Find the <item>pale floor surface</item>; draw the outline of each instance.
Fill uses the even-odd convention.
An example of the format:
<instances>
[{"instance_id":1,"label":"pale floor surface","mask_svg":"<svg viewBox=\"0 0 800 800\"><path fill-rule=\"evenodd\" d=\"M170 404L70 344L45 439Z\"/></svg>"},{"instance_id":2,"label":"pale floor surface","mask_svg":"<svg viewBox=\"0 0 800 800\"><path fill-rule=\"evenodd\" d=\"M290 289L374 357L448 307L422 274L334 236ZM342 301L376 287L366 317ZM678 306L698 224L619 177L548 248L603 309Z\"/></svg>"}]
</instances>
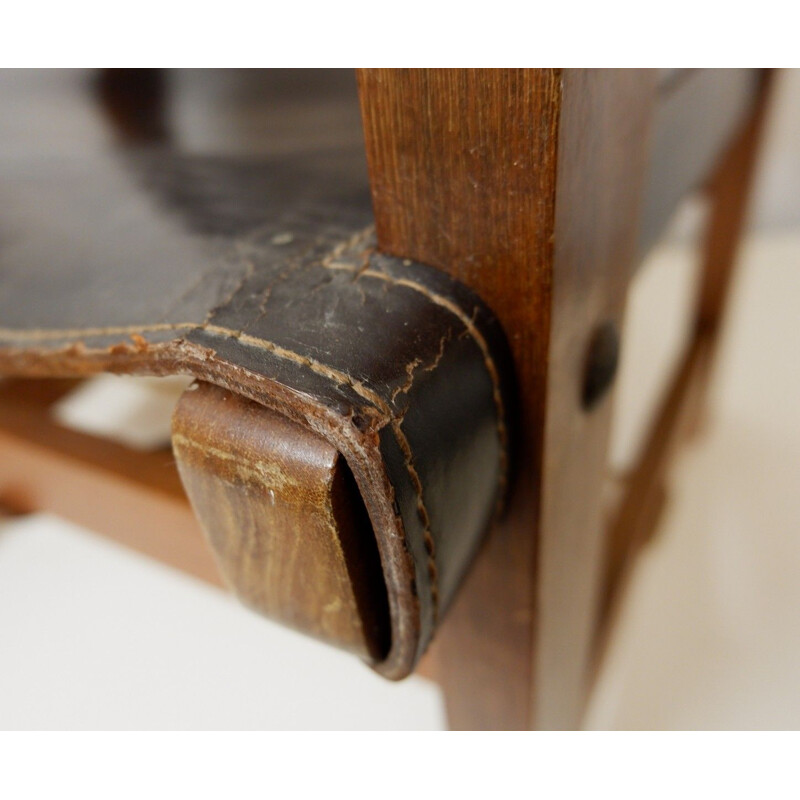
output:
<instances>
[{"instance_id":1,"label":"pale floor surface","mask_svg":"<svg viewBox=\"0 0 800 800\"><path fill-rule=\"evenodd\" d=\"M442 728L444 718L437 688L420 678L396 685L378 677L357 660L263 620L243 608L229 596L59 520L41 515L8 525L0 533L0 728L161 729L368 729Z\"/></svg>"},{"instance_id":2,"label":"pale floor surface","mask_svg":"<svg viewBox=\"0 0 800 800\"><path fill-rule=\"evenodd\" d=\"M685 449L673 472L671 503L658 535L636 571L586 723L587 727L627 729L800 728L800 310L800 234L751 239L746 246L713 390L713 410L707 432Z\"/></svg>"},{"instance_id":3,"label":"pale floor surface","mask_svg":"<svg viewBox=\"0 0 800 800\"><path fill-rule=\"evenodd\" d=\"M589 728L776 728L800 726L800 321L800 234L749 240L734 299L734 308L715 387L714 409L708 432L685 451L675 469L671 507L636 575L586 722ZM39 516L0 524L0 728L441 728L445 722L439 692L434 685L415 677L399 685L383 681L353 659L255 617L221 593L58 520Z\"/></svg>"}]
</instances>

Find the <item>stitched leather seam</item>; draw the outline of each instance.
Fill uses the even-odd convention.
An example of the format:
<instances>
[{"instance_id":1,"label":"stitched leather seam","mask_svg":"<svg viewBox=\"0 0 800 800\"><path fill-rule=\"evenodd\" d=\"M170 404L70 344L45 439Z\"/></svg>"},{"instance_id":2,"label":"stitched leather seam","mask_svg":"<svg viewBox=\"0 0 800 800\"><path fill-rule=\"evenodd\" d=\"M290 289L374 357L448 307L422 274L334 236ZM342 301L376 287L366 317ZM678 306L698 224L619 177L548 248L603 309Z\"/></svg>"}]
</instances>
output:
<instances>
[{"instance_id":1,"label":"stitched leather seam","mask_svg":"<svg viewBox=\"0 0 800 800\"><path fill-rule=\"evenodd\" d=\"M486 368L492 383L493 399L496 411L496 425L500 446L500 468L498 505L502 500L508 478L508 434L505 422L505 409L501 391L499 373L490 352L488 344L472 320L456 304L444 297L432 292L422 284L403 278L397 278L381 271L372 269L358 269L347 263L323 263L324 267L333 270L341 270L356 273L361 276L379 279L394 285L403 286L421 293L434 303L448 310L458 318L481 350Z\"/></svg>"},{"instance_id":2,"label":"stitched leather seam","mask_svg":"<svg viewBox=\"0 0 800 800\"><path fill-rule=\"evenodd\" d=\"M167 331L194 330L207 330L239 339L256 346L266 345L266 349L275 349L276 354L296 357L290 359L309 366L315 371L348 385L383 411L391 413L380 398L345 373L330 369L312 359L307 359L265 340L219 326L193 323L157 323L148 325L115 326L78 329L39 329L17 330L0 328L0 339L11 341L51 341L85 337L95 337ZM507 433L504 408L497 369L489 352L488 344L470 319L456 305L444 298L431 292L421 284L405 279L397 279L387 274L374 270L365 270L359 274L413 289L422 293L432 301L454 313L464 325L481 350L493 385L493 397L496 408L498 437L501 443L501 488L507 479ZM343 264L329 264L326 268L337 270L357 271L352 266Z\"/></svg>"},{"instance_id":3,"label":"stitched leather seam","mask_svg":"<svg viewBox=\"0 0 800 800\"><path fill-rule=\"evenodd\" d=\"M279 357L307 367L313 371L339 384L348 386L382 412L391 423L394 434L404 456L406 468L417 495L417 512L423 527L423 538L428 560L428 570L431 586L432 613L435 623L438 617L438 572L433 535L430 526L430 519L424 500L423 485L414 465L411 447L402 429L402 417L396 417L382 398L359 381L344 372L327 366L312 358L301 355L265 339L209 323L215 312L227 305L254 272L251 262L241 280L225 299L209 312L203 324L189 323L161 323L139 326L117 326L102 328L15 331L0 328L0 338L12 341L42 341L127 334L132 336L146 332L171 331L203 331L233 338L251 346L269 351ZM498 505L502 502L508 469L507 440L505 413L498 372L486 341L471 319L455 303L412 280L396 277L368 267L368 260L372 251L368 248L362 255L361 267L336 261L342 254L364 242L374 231L370 226L334 248L319 264L326 269L350 271L356 275L374 278L396 286L402 286L423 294L427 299L456 316L481 350L486 368L491 380L496 411L496 425L500 446L500 465ZM410 372L408 382L400 389L404 392L410 391L415 373ZM425 371L433 371L443 355L441 351L435 362Z\"/></svg>"},{"instance_id":4,"label":"stitched leather seam","mask_svg":"<svg viewBox=\"0 0 800 800\"><path fill-rule=\"evenodd\" d=\"M439 596L438 591L438 571L435 548L435 544L432 534L429 515L424 502L422 483L413 462L413 454L408 441L402 429L400 419L393 419L391 424L396 439L403 453L408 474L417 494L417 512L423 527L423 540L427 555L433 618L435 624L438 619Z\"/></svg>"},{"instance_id":5,"label":"stitched leather seam","mask_svg":"<svg viewBox=\"0 0 800 800\"><path fill-rule=\"evenodd\" d=\"M207 323L196 327L196 330L202 330L211 333L229 337L260 349L264 349L282 358L304 366L338 384L348 386L363 398L367 400L387 416L387 420L392 418L392 411L382 398L362 383L344 372L328 366L310 357L304 356L282 347L268 340L224 327Z\"/></svg>"},{"instance_id":6,"label":"stitched leather seam","mask_svg":"<svg viewBox=\"0 0 800 800\"><path fill-rule=\"evenodd\" d=\"M435 546L430 527L429 517L424 501L421 481L414 465L411 448L398 420L394 419L391 409L378 395L344 372L328 367L312 358L303 356L264 339L216 325L183 323L171 325L164 324L58 331L33 330L29 331L11 331L0 328L0 338L18 341L27 339L37 341L78 337L128 334L133 335L160 330L204 330L211 333L230 337L249 345L272 352L277 356L301 365L337 383L348 386L386 415L387 420L391 420L393 431L404 456L406 469L417 494L417 511L423 526L423 539L428 559L428 571L431 581L431 599L434 624L438 618L438 600L437 569L435 555Z\"/></svg>"},{"instance_id":7,"label":"stitched leather seam","mask_svg":"<svg viewBox=\"0 0 800 800\"><path fill-rule=\"evenodd\" d=\"M272 352L279 357L310 368L311 370L340 384L349 386L359 395L374 405L391 419L393 413L385 401L362 383L343 372L327 366L312 358L303 356L265 339L221 326L209 324L186 323L164 324L157 323L148 325L59 330L31 329L26 331L14 330L0 328L0 340L15 341L33 341L64 340L76 338L91 338L126 334L132 336L143 333L166 331L204 331L235 339L249 345Z\"/></svg>"},{"instance_id":8,"label":"stitched leather seam","mask_svg":"<svg viewBox=\"0 0 800 800\"><path fill-rule=\"evenodd\" d=\"M374 233L375 225L370 225L354 235L349 239L336 245L330 253L322 259L322 265L327 267L328 263L343 255L346 251L354 249L364 242Z\"/></svg>"},{"instance_id":9,"label":"stitched leather seam","mask_svg":"<svg viewBox=\"0 0 800 800\"><path fill-rule=\"evenodd\" d=\"M91 338L121 335L133 335L144 333L167 331L193 330L199 327L198 323L153 323L155 324L100 327L76 329L29 329L21 330L0 328L0 340L16 342L39 342L65 340L79 338Z\"/></svg>"},{"instance_id":10,"label":"stitched leather seam","mask_svg":"<svg viewBox=\"0 0 800 800\"><path fill-rule=\"evenodd\" d=\"M172 325L163 324L57 331L32 330L28 331L13 331L0 329L0 338L18 341L31 340L38 341L79 337L128 334L133 335L160 330L204 330L211 333L234 338L244 343L273 353L277 356L305 366L337 383L349 386L359 395L373 404L391 420L393 431L404 456L406 469L417 494L417 511L423 526L423 539L428 559L428 571L431 581L432 615L435 623L438 618L438 590L434 540L430 528L429 516L423 498L421 481L414 465L410 444L388 405L375 393L345 373L328 367L313 359L300 355L267 340L217 325L181 323Z\"/></svg>"}]
</instances>

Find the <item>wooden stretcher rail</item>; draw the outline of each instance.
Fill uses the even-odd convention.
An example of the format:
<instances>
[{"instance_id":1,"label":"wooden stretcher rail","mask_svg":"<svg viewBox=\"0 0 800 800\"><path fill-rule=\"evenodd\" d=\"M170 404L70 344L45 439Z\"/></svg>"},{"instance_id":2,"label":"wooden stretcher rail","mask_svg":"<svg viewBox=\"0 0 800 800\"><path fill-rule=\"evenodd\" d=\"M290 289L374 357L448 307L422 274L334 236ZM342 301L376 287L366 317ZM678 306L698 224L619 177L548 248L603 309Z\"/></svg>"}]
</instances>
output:
<instances>
[{"instance_id":1,"label":"wooden stretcher rail","mask_svg":"<svg viewBox=\"0 0 800 800\"><path fill-rule=\"evenodd\" d=\"M76 385L75 381L47 380L16 380L0 383L0 503L13 514L46 511L66 518L215 586L223 585L216 565L181 485L171 451L142 452L129 449L119 444L62 427L51 419L50 406Z\"/></svg>"},{"instance_id":2,"label":"wooden stretcher rail","mask_svg":"<svg viewBox=\"0 0 800 800\"><path fill-rule=\"evenodd\" d=\"M52 420L51 407L81 382L76 380L28 379L0 381L0 509L12 515L45 511L68 519L135 551L218 588L226 588L208 542L183 490L172 452L167 449L150 452L136 451L111 441L64 427ZM430 678L435 670L430 658L422 658L416 673Z\"/></svg>"}]
</instances>

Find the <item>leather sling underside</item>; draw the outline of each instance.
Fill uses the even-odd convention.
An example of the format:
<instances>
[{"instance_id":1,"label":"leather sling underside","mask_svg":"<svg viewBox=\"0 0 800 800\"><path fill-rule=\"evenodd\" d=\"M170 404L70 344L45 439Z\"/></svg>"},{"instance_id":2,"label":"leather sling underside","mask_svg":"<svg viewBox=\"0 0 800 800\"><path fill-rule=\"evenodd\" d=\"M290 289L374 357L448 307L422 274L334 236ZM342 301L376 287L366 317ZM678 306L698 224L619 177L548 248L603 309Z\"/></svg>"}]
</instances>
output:
<instances>
[{"instance_id":1,"label":"leather sling underside","mask_svg":"<svg viewBox=\"0 0 800 800\"><path fill-rule=\"evenodd\" d=\"M507 398L510 367L502 332L488 309L472 292L437 270L376 252L368 199L354 151L305 153L302 157L237 159L178 154L163 144L92 147L39 123L35 97L27 126L24 114L0 125L0 375L76 377L100 371L160 375L185 373L227 388L310 428L341 452L355 478L376 536L389 602L392 641L387 657L375 666L390 678L407 675L427 646L503 494L508 468ZM26 146L14 148L14 126L27 134Z\"/></svg>"}]
</instances>

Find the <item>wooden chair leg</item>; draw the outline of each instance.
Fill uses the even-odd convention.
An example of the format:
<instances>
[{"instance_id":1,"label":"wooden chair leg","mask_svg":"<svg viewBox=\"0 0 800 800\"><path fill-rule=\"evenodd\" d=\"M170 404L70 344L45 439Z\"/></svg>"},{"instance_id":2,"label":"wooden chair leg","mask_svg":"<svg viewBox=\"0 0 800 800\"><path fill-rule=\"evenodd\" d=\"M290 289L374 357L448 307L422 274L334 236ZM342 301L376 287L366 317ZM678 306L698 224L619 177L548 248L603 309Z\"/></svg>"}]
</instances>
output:
<instances>
[{"instance_id":1,"label":"wooden chair leg","mask_svg":"<svg viewBox=\"0 0 800 800\"><path fill-rule=\"evenodd\" d=\"M641 531L656 524L667 461L701 404L704 380L723 310L752 175L766 92L716 172L711 187L714 203L706 248L706 265L698 309L697 334L656 421L638 472L612 523L612 535L625 539L625 558L609 572L605 558L607 529L601 493L606 471L611 392L592 404L583 403L585 372L597 331L620 332L627 288L632 272L648 138L656 93L653 73L588 71L366 70L360 72L360 89L379 246L387 252L435 265L475 288L496 311L512 341L519 381L521 434L516 477L506 515L493 530L435 642L428 667L443 686L452 728L571 728L579 725L613 588L642 540Z\"/></svg>"},{"instance_id":2,"label":"wooden chair leg","mask_svg":"<svg viewBox=\"0 0 800 800\"><path fill-rule=\"evenodd\" d=\"M608 396L588 411L581 406L587 351L599 325L619 326L634 253L636 222L654 82L649 72L513 70L365 70L360 73L360 90L379 246L384 251L440 267L477 290L500 318L512 343L519 382L521 432L515 480L506 514L493 530L441 630L433 655L452 728L574 728L580 719L601 571L602 519L601 494L610 416Z\"/></svg>"}]
</instances>

